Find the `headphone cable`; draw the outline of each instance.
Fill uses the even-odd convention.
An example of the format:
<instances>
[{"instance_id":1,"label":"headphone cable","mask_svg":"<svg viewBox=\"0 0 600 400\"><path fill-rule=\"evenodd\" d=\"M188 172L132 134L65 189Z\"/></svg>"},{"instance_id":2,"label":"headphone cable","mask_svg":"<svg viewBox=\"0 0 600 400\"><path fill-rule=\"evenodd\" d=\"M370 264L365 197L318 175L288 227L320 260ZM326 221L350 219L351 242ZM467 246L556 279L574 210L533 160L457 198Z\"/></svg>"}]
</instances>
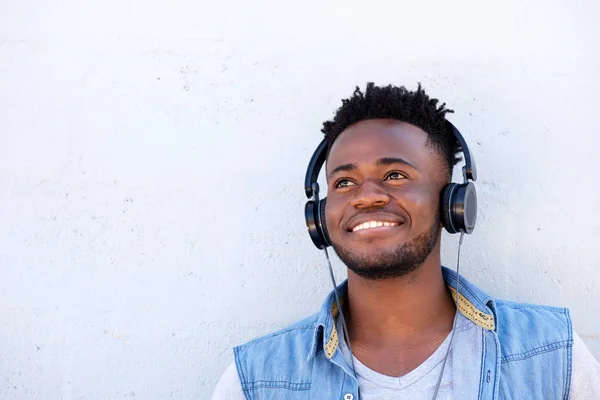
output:
<instances>
[{"instance_id":1,"label":"headphone cable","mask_svg":"<svg viewBox=\"0 0 600 400\"><path fill-rule=\"evenodd\" d=\"M443 360L442 368L436 386L433 397L433 400L435 400L437 397L442 378L446 364L447 359L453 343L459 311L458 306L459 290L458 292L460 277L459 273L460 265L460 253L464 235L464 232L461 232L459 242L457 258L457 266L456 270L457 274L455 289L455 296L454 296L456 312L454 317L453 326L451 334L450 341L446 354Z\"/></svg>"},{"instance_id":2,"label":"headphone cable","mask_svg":"<svg viewBox=\"0 0 600 400\"><path fill-rule=\"evenodd\" d=\"M338 315L340 316L342 325L342 337L345 341L350 353L351 366L354 377L358 384L358 377L357 377L354 363L354 359L347 327L343 312L341 306L337 289L337 286L333 272L332 265L328 253L326 246L323 250L325 254L328 264L331 281L333 286L335 299L338 310ZM361 399L360 398L359 389L357 395L357 400ZM332 321L335 327L335 320Z\"/></svg>"}]
</instances>

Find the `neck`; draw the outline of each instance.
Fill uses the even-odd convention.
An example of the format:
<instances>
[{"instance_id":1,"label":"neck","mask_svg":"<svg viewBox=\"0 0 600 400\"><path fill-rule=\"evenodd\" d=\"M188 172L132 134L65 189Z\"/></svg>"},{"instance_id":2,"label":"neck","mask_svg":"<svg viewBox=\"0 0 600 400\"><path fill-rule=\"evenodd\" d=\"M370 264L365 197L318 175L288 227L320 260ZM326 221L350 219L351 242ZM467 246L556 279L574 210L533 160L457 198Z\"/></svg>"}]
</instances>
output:
<instances>
[{"instance_id":1,"label":"neck","mask_svg":"<svg viewBox=\"0 0 600 400\"><path fill-rule=\"evenodd\" d=\"M417 270L403 277L379 280L366 280L348 270L348 329L352 342L374 345L397 342L404 343L414 343L431 338L447 335L451 331L455 310L455 305L444 281L441 268L439 248L437 248Z\"/></svg>"}]
</instances>

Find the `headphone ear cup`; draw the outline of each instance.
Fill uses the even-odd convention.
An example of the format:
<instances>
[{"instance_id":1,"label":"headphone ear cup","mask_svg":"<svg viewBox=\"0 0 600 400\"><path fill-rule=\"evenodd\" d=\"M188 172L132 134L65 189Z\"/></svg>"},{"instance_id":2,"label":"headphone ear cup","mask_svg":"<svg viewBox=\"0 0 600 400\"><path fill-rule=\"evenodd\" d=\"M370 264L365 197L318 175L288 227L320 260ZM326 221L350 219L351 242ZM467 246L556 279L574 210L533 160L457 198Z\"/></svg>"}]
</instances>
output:
<instances>
[{"instance_id":1,"label":"headphone ear cup","mask_svg":"<svg viewBox=\"0 0 600 400\"><path fill-rule=\"evenodd\" d=\"M317 248L321 249L323 244L322 241L321 236L319 232L319 228L317 227L318 209L317 203L313 200L309 200L305 205L305 220L308 232L311 239L314 244Z\"/></svg>"},{"instance_id":2,"label":"headphone ear cup","mask_svg":"<svg viewBox=\"0 0 600 400\"><path fill-rule=\"evenodd\" d=\"M454 224L457 226L459 231L469 234L473 231L476 223L477 215L477 196L474 183L468 181L468 183L460 185L452 202L452 211Z\"/></svg>"},{"instance_id":3,"label":"headphone ear cup","mask_svg":"<svg viewBox=\"0 0 600 400\"><path fill-rule=\"evenodd\" d=\"M326 223L325 210L326 202L326 198L324 198L320 200L319 209L319 219L317 225L320 229L322 234L322 238L325 245L326 246L331 246L331 240L330 240Z\"/></svg>"},{"instance_id":4,"label":"headphone ear cup","mask_svg":"<svg viewBox=\"0 0 600 400\"><path fill-rule=\"evenodd\" d=\"M449 233L453 234L459 232L455 226L453 219L452 207L453 197L456 190L460 185L456 183L450 183L445 186L442 191L440 198L440 218L444 227Z\"/></svg>"},{"instance_id":5,"label":"headphone ear cup","mask_svg":"<svg viewBox=\"0 0 600 400\"><path fill-rule=\"evenodd\" d=\"M452 183L445 186L442 192L441 199L441 218L443 225L449 233L454 233L463 232L469 234L473 231L476 223L477 213L477 198L475 186L471 181L465 184Z\"/></svg>"},{"instance_id":6,"label":"headphone ear cup","mask_svg":"<svg viewBox=\"0 0 600 400\"><path fill-rule=\"evenodd\" d=\"M327 231L324 225L325 217L324 219L325 199L318 201L310 200L306 202L305 209L305 217L307 229L311 239L315 246L320 249L323 249L329 245Z\"/></svg>"}]
</instances>

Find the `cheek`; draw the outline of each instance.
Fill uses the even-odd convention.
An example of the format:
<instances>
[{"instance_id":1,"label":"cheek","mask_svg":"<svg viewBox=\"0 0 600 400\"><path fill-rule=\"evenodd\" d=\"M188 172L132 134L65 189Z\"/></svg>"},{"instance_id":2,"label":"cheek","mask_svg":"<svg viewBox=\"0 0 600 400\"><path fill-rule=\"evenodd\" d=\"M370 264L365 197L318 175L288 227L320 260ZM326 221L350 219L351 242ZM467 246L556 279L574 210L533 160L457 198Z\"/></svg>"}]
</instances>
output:
<instances>
[{"instance_id":1,"label":"cheek","mask_svg":"<svg viewBox=\"0 0 600 400\"><path fill-rule=\"evenodd\" d=\"M328 224L329 226L329 223L334 221L335 219L334 206L334 204L332 204L334 201L328 198L327 201L325 209L325 217Z\"/></svg>"},{"instance_id":2,"label":"cheek","mask_svg":"<svg viewBox=\"0 0 600 400\"><path fill-rule=\"evenodd\" d=\"M339 222L341 217L341 208L339 204L339 200L337 201L334 199L327 198L327 201L325 209L325 215L326 223L329 233L335 235L339 226Z\"/></svg>"},{"instance_id":3,"label":"cheek","mask_svg":"<svg viewBox=\"0 0 600 400\"><path fill-rule=\"evenodd\" d=\"M437 187L422 186L420 187L416 187L409 191L404 192L401 201L406 205L407 209L411 214L415 223L419 223L421 221L432 221L439 211L439 195L437 191Z\"/></svg>"}]
</instances>

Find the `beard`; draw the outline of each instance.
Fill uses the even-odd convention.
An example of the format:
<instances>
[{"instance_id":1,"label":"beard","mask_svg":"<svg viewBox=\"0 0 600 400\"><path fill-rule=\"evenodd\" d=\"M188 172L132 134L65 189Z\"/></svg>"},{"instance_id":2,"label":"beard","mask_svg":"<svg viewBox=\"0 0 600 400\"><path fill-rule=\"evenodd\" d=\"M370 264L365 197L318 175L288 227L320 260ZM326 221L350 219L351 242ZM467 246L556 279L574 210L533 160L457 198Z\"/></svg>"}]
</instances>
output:
<instances>
[{"instance_id":1,"label":"beard","mask_svg":"<svg viewBox=\"0 0 600 400\"><path fill-rule=\"evenodd\" d=\"M370 280L380 280L401 277L417 270L425 261L435 247L441 230L439 215L437 215L432 225L426 230L422 232L408 242L400 245L390 251L369 255L360 255L352 252L350 249L342 247L333 243L332 245L337 255L349 269L362 278Z\"/></svg>"}]
</instances>

